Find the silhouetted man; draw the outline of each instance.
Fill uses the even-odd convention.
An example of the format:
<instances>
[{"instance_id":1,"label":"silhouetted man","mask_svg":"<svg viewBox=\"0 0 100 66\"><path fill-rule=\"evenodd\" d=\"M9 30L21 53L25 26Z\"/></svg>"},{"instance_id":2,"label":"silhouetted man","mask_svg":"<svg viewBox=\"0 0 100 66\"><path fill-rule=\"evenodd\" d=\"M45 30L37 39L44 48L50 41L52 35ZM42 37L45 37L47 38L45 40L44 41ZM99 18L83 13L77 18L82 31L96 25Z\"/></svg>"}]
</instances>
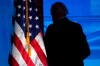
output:
<instances>
[{"instance_id":1,"label":"silhouetted man","mask_svg":"<svg viewBox=\"0 0 100 66\"><path fill-rule=\"evenodd\" d=\"M70 21L66 16L67 13L68 15L68 11L64 4L60 2L57 2L53 4L51 8L51 13L53 21L53 24L49 25L45 34L44 41L45 39L45 43L47 54L47 58L49 66L84 66L83 60L87 58L90 54L90 50L87 42L85 34L83 32L81 25L77 23Z\"/></svg>"}]
</instances>

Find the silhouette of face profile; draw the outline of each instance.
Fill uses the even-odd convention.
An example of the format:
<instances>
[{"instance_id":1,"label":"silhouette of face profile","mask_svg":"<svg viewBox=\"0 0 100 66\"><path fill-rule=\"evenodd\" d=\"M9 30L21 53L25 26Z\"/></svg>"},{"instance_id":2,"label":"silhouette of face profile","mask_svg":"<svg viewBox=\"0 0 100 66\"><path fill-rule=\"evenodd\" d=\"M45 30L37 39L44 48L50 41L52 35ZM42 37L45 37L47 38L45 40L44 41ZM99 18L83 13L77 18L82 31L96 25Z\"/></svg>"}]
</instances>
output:
<instances>
[{"instance_id":1,"label":"silhouette of face profile","mask_svg":"<svg viewBox=\"0 0 100 66\"><path fill-rule=\"evenodd\" d=\"M51 13L53 21L54 22L60 18L60 17L65 16L67 16L65 15L69 12L68 11L65 5L61 2L57 2L53 4L51 8Z\"/></svg>"}]
</instances>

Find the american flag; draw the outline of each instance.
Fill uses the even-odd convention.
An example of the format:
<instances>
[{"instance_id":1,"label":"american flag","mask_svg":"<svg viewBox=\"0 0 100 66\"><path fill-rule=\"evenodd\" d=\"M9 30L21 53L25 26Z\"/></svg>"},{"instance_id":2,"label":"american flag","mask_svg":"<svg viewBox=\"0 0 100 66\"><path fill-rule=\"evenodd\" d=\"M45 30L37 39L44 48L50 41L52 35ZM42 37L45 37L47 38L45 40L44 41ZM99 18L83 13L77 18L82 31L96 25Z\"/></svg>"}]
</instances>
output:
<instances>
[{"instance_id":1,"label":"american flag","mask_svg":"<svg viewBox=\"0 0 100 66\"><path fill-rule=\"evenodd\" d=\"M15 13L14 28L14 36L13 41L14 39L12 46L12 63L11 63L12 65L10 66L47 66L46 53L44 44L42 34L41 25L39 20L38 11L37 7L36 6L35 0L15 0Z\"/></svg>"}]
</instances>

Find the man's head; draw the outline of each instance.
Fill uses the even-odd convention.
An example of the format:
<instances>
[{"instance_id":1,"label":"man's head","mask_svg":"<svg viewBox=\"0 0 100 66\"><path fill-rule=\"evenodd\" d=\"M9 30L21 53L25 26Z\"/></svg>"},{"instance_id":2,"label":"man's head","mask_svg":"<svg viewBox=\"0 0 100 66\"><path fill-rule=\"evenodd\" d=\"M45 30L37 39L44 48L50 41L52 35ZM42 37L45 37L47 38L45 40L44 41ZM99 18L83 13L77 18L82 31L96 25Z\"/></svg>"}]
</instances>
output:
<instances>
[{"instance_id":1,"label":"man's head","mask_svg":"<svg viewBox=\"0 0 100 66\"><path fill-rule=\"evenodd\" d=\"M59 2L57 2L53 4L51 8L51 13L53 20L57 20L58 19L61 17L66 16L67 13L68 15L68 11L66 7L63 3Z\"/></svg>"}]
</instances>

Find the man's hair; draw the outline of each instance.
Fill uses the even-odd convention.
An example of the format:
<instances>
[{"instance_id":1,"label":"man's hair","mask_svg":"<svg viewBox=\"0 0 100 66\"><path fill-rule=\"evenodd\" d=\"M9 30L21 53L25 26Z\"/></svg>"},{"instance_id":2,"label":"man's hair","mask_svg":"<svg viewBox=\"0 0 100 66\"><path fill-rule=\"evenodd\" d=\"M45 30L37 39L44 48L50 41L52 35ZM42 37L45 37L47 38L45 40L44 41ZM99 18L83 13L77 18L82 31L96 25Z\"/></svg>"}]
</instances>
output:
<instances>
[{"instance_id":1,"label":"man's hair","mask_svg":"<svg viewBox=\"0 0 100 66\"><path fill-rule=\"evenodd\" d=\"M57 2L53 4L51 8L51 13L52 15L56 15L60 14L64 15L68 14L68 10L65 5L61 2Z\"/></svg>"}]
</instances>

